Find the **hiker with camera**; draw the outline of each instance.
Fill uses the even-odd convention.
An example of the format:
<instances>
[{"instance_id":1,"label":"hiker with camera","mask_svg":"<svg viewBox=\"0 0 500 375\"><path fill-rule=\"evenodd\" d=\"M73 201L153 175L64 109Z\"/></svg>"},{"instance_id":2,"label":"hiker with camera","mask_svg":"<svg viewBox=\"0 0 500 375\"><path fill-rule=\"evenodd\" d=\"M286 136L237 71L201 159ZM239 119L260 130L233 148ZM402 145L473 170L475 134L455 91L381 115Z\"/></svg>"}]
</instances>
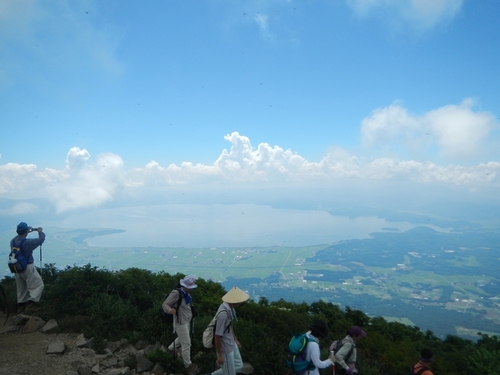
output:
<instances>
[{"instance_id":1,"label":"hiker with camera","mask_svg":"<svg viewBox=\"0 0 500 375\"><path fill-rule=\"evenodd\" d=\"M356 367L357 355L356 342L360 340L361 338L366 336L366 334L362 329L357 326L352 326L348 331L346 337L339 343L335 352L335 369L337 375L346 375L357 374L358 370ZM332 350L333 342L330 350Z\"/></svg>"},{"instance_id":2,"label":"hiker with camera","mask_svg":"<svg viewBox=\"0 0 500 375\"><path fill-rule=\"evenodd\" d=\"M43 281L34 264L33 251L45 241L45 235L41 227L35 228L29 226L24 222L17 224L17 236L10 241L11 250L16 250L21 254L17 255L19 259L15 259L11 256L9 260L9 267L15 275L17 294L17 302L18 304L17 313L25 312L30 313L36 312L39 308L39 303L44 287ZM38 231L38 238L27 238L28 233ZM21 265L21 257L26 264Z\"/></svg>"},{"instance_id":3,"label":"hiker with camera","mask_svg":"<svg viewBox=\"0 0 500 375\"><path fill-rule=\"evenodd\" d=\"M192 364L190 354L191 345L190 328L193 316L192 299L190 292L196 288L197 288L195 276L186 276L180 280L177 286L168 296L163 303L162 306L164 312L173 316L173 326L177 336L173 342L168 347L168 351L174 351L179 347L181 347L181 354L185 368L189 368Z\"/></svg>"}]
</instances>

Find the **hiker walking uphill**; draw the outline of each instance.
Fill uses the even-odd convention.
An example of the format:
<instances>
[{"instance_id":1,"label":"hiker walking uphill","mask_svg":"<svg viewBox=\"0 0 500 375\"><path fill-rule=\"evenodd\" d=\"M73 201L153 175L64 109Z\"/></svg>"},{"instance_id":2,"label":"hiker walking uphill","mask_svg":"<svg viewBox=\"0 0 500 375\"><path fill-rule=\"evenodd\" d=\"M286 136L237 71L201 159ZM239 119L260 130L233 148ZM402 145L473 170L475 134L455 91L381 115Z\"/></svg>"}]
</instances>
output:
<instances>
[{"instance_id":1,"label":"hiker walking uphill","mask_svg":"<svg viewBox=\"0 0 500 375\"><path fill-rule=\"evenodd\" d=\"M10 269L14 269L17 293L17 302L18 304L17 313L25 312L30 313L37 311L39 302L44 288L44 283L34 264L33 251L45 241L45 235L41 227L35 228L29 227L25 222L21 222L17 226L16 230L18 235L10 241L10 245L11 249L18 248L18 250L27 261L26 269L17 272L15 266ZM26 238L29 233L34 231L38 231L38 238Z\"/></svg>"},{"instance_id":2,"label":"hiker walking uphill","mask_svg":"<svg viewBox=\"0 0 500 375\"><path fill-rule=\"evenodd\" d=\"M181 354L184 365L187 369L192 364L190 354L191 345L190 328L193 315L193 310L191 304L192 298L189 292L197 288L195 276L186 276L182 279L181 279L176 287L168 296L161 306L166 313L174 316L173 323L174 331L176 332L177 336L173 342L168 346L168 350L175 351L176 348L181 347Z\"/></svg>"},{"instance_id":3,"label":"hiker walking uphill","mask_svg":"<svg viewBox=\"0 0 500 375\"><path fill-rule=\"evenodd\" d=\"M356 367L357 355L356 342L360 340L361 338L366 336L366 333L360 328L356 326L352 326L348 331L346 336L340 343L341 347L335 353L335 369L337 375L343 375L345 374L350 375L359 371Z\"/></svg>"},{"instance_id":4,"label":"hiker walking uphill","mask_svg":"<svg viewBox=\"0 0 500 375\"><path fill-rule=\"evenodd\" d=\"M242 303L249 299L249 295L237 287L234 287L222 297L223 302L219 307L216 314L216 323L214 335L214 340L217 357L216 363L220 368L213 372L205 375L234 375L242 370L243 363L239 349L241 346L235 334L231 323L233 319L237 320L236 315L235 308Z\"/></svg>"},{"instance_id":5,"label":"hiker walking uphill","mask_svg":"<svg viewBox=\"0 0 500 375\"><path fill-rule=\"evenodd\" d=\"M412 368L409 374L410 375L433 375L432 371L431 370L431 365L433 361L433 353L431 350L427 349L422 349L420 353L420 359Z\"/></svg>"}]
</instances>

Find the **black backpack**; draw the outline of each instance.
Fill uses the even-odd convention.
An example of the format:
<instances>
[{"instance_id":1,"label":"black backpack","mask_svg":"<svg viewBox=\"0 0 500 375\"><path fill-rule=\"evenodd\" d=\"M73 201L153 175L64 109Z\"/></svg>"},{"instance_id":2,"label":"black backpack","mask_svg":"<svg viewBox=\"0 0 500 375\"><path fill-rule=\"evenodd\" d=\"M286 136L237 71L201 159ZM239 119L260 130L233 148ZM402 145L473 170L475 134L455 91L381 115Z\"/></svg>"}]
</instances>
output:
<instances>
[{"instance_id":1,"label":"black backpack","mask_svg":"<svg viewBox=\"0 0 500 375\"><path fill-rule=\"evenodd\" d=\"M173 291L167 294L166 294L160 307L159 310L160 319L168 323L173 323L174 315L166 313L163 308L163 303L171 293L175 293ZM183 298L181 290L178 288L174 289L179 293L179 297L175 306L176 312L175 316L176 315L177 315L178 310L182 302L182 298Z\"/></svg>"},{"instance_id":2,"label":"black backpack","mask_svg":"<svg viewBox=\"0 0 500 375\"><path fill-rule=\"evenodd\" d=\"M344 344L344 339L341 339L333 341L329 348L330 352L334 352L334 355L341 349ZM351 348L348 353L344 358L344 361L347 362L351 356L353 352L355 345L352 345ZM336 360L334 364L336 371L338 371L342 370L342 368L339 363Z\"/></svg>"},{"instance_id":3,"label":"black backpack","mask_svg":"<svg viewBox=\"0 0 500 375\"><path fill-rule=\"evenodd\" d=\"M20 273L24 272L27 267L28 263L28 258L22 253L21 249L24 242L27 238L23 238L18 246L12 247L9 255L9 259L8 264L9 268L12 273Z\"/></svg>"}]
</instances>

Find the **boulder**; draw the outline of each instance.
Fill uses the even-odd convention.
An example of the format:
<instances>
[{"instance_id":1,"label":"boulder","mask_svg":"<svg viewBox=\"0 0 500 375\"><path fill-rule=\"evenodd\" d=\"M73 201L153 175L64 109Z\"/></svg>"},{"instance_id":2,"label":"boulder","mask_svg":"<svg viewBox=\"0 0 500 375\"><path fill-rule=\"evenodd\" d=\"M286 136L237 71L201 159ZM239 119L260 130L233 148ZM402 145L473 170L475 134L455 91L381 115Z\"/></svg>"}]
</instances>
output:
<instances>
[{"instance_id":1,"label":"boulder","mask_svg":"<svg viewBox=\"0 0 500 375\"><path fill-rule=\"evenodd\" d=\"M49 344L46 353L49 354L64 354L66 347L65 343L59 340L57 340L50 343Z\"/></svg>"},{"instance_id":2,"label":"boulder","mask_svg":"<svg viewBox=\"0 0 500 375\"><path fill-rule=\"evenodd\" d=\"M29 333L34 332L38 330L47 323L39 317L31 316L29 320L26 323L21 330L22 333Z\"/></svg>"},{"instance_id":3,"label":"boulder","mask_svg":"<svg viewBox=\"0 0 500 375\"><path fill-rule=\"evenodd\" d=\"M54 319L50 319L47 323L40 328L40 332L47 333L56 333L60 331L60 329L56 320Z\"/></svg>"}]
</instances>

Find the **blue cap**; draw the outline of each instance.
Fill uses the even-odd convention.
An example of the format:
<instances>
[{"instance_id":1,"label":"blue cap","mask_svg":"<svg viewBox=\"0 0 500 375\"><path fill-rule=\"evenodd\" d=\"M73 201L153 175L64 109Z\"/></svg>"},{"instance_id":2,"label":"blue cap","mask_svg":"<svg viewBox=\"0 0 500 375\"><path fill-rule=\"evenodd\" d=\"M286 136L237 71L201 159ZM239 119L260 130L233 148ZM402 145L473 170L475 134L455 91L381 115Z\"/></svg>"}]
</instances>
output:
<instances>
[{"instance_id":1,"label":"blue cap","mask_svg":"<svg viewBox=\"0 0 500 375\"><path fill-rule=\"evenodd\" d=\"M27 224L28 223L22 222L17 225L17 230L19 231L23 231L28 229L29 228Z\"/></svg>"}]
</instances>

